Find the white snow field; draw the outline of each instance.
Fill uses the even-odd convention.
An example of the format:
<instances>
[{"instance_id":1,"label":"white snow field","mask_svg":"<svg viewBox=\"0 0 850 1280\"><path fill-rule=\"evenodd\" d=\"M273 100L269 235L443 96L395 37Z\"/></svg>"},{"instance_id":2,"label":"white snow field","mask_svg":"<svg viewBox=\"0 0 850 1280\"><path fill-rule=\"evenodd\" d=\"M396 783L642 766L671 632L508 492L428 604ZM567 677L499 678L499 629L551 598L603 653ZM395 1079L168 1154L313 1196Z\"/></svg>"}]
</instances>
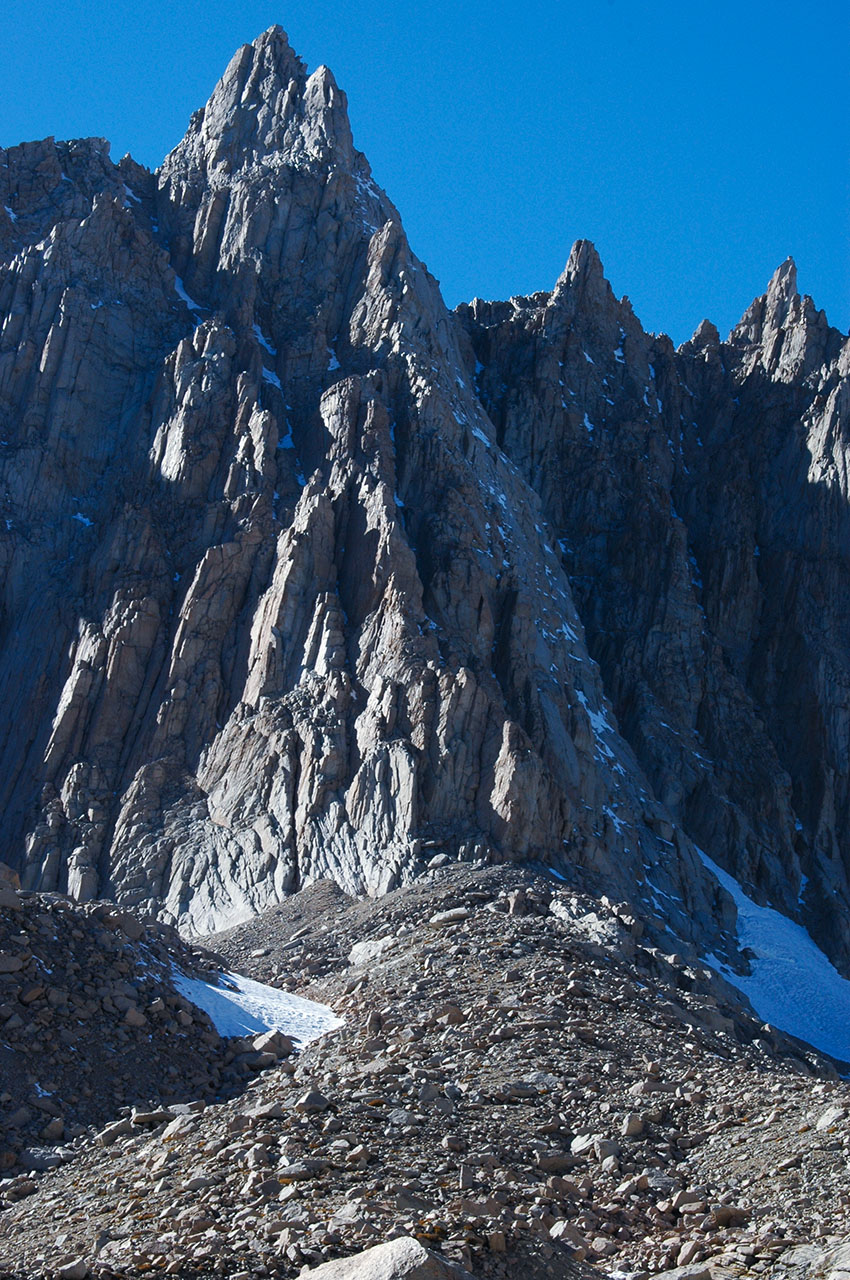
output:
<instances>
[{"instance_id":1,"label":"white snow field","mask_svg":"<svg viewBox=\"0 0 850 1280\"><path fill-rule=\"evenodd\" d=\"M172 975L175 987L183 997L207 1013L219 1034L226 1037L256 1035L268 1030L280 1030L302 1047L323 1035L343 1025L343 1021L329 1007L232 973L219 973L217 986L192 978L175 969Z\"/></svg>"},{"instance_id":2,"label":"white snow field","mask_svg":"<svg viewBox=\"0 0 850 1280\"><path fill-rule=\"evenodd\" d=\"M751 976L738 975L714 955L705 956L705 961L748 997L759 1017L827 1054L850 1063L850 982L841 976L804 928L771 908L758 906L746 894L736 880L700 851L702 862L734 899L738 913L738 940L740 946L749 948L756 956L750 961Z\"/></svg>"}]
</instances>

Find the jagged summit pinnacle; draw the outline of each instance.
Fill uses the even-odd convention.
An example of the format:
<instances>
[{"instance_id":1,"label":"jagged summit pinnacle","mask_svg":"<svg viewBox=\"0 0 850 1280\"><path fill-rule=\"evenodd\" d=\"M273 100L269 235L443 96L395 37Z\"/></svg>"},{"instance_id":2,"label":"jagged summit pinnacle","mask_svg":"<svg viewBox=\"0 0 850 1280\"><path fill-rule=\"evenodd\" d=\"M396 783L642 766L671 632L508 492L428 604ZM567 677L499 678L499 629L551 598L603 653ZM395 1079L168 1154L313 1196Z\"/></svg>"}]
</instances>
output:
<instances>
[{"instance_id":1,"label":"jagged summit pinnacle","mask_svg":"<svg viewBox=\"0 0 850 1280\"><path fill-rule=\"evenodd\" d=\"M593 242L587 239L578 239L572 246L567 263L556 284L556 289L563 284L574 284L579 278L600 280L604 279L604 270L602 262Z\"/></svg>"},{"instance_id":2,"label":"jagged summit pinnacle","mask_svg":"<svg viewBox=\"0 0 850 1280\"><path fill-rule=\"evenodd\" d=\"M730 334L730 342L756 347L765 347L765 357L769 361L778 356L778 350L773 350L778 335L786 329L796 327L806 309L814 310L810 298L803 302L797 289L797 268L794 259L790 255L776 269L769 280L766 291L754 299Z\"/></svg>"},{"instance_id":3,"label":"jagged summit pinnacle","mask_svg":"<svg viewBox=\"0 0 850 1280\"><path fill-rule=\"evenodd\" d=\"M354 154L345 98L328 67L320 66L309 75L306 65L292 48L282 26L271 26L253 41L237 50L214 89L207 105L193 116L186 136L166 159L161 169L165 174L190 162L212 178L216 175L227 180L234 170L278 163L298 165L322 163L350 169Z\"/></svg>"},{"instance_id":4,"label":"jagged summit pinnacle","mask_svg":"<svg viewBox=\"0 0 850 1280\"><path fill-rule=\"evenodd\" d=\"M280 24L272 24L255 38L251 43L251 47L258 49L265 47L269 47L277 49L291 49L287 32Z\"/></svg>"},{"instance_id":5,"label":"jagged summit pinnacle","mask_svg":"<svg viewBox=\"0 0 850 1280\"><path fill-rule=\"evenodd\" d=\"M790 298L798 295L797 282L797 267L793 257L789 255L777 268L773 274L768 285L767 298L777 300Z\"/></svg>"},{"instance_id":6,"label":"jagged summit pinnacle","mask_svg":"<svg viewBox=\"0 0 850 1280\"><path fill-rule=\"evenodd\" d=\"M707 318L704 318L697 327L692 336L683 346L694 351L717 351L720 345L719 333L715 324Z\"/></svg>"},{"instance_id":7,"label":"jagged summit pinnacle","mask_svg":"<svg viewBox=\"0 0 850 1280\"><path fill-rule=\"evenodd\" d=\"M558 303L566 293L575 294L577 290L587 300L594 299L600 303L613 297L613 292L605 276L602 261L592 241L585 239L579 239L573 245L566 266L557 281L551 296L553 303Z\"/></svg>"}]
</instances>

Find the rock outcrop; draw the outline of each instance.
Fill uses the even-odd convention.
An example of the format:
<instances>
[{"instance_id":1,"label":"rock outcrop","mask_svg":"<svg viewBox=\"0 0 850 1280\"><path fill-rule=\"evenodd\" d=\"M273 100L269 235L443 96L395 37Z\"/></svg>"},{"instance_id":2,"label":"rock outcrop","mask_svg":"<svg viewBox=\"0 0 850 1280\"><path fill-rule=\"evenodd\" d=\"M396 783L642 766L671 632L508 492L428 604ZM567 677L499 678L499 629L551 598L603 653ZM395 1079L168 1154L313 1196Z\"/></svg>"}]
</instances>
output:
<instances>
[{"instance_id":1,"label":"rock outcrop","mask_svg":"<svg viewBox=\"0 0 850 1280\"><path fill-rule=\"evenodd\" d=\"M325 875L350 892L380 893L415 876L436 857L539 863L635 902L683 947L718 947L735 914L697 858L692 837L762 896L807 920L836 957L845 961L847 753L843 419L846 415L848 347L797 290L787 264L724 345L707 325L681 350L643 333L627 302L614 299L592 247L580 242L553 294L446 311L437 284L411 251L395 210L352 143L344 96L326 67L309 74L278 27L239 51L183 140L154 175L127 158L113 165L103 140L29 143L3 153L0 165L0 582L0 855L30 887L144 907L199 933L246 916Z\"/></svg>"},{"instance_id":2,"label":"rock outcrop","mask_svg":"<svg viewBox=\"0 0 850 1280\"><path fill-rule=\"evenodd\" d=\"M800 913L813 935L846 965L849 958L847 817L850 737L847 711L850 670L847 447L849 344L797 290L794 263L785 262L724 344L707 321L678 352L666 338L644 333L627 301L614 298L592 245L580 241L553 293L459 308L478 360L477 387L497 430L498 441L540 496L546 519L553 526L574 599L620 727L673 821L759 897L791 915Z\"/></svg>"}]
</instances>

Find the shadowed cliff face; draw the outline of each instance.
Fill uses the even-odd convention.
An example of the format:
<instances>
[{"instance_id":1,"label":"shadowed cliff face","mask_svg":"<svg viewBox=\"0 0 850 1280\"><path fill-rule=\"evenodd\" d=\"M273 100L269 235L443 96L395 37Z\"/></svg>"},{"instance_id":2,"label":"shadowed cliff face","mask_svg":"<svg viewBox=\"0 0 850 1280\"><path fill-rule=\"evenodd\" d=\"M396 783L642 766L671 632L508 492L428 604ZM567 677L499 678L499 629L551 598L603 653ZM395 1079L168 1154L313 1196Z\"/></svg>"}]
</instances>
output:
<instances>
[{"instance_id":1,"label":"shadowed cliff face","mask_svg":"<svg viewBox=\"0 0 850 1280\"><path fill-rule=\"evenodd\" d=\"M0 156L0 444L0 800L4 815L0 858L21 868L25 884L146 906L201 931L245 915L326 874L351 892L380 892L417 874L433 856L540 861L665 919L683 945L717 946L732 905L702 869L689 837L786 910L805 910L841 956L845 939L823 906L844 890L842 815L846 791L844 527L839 340L782 270L724 347L705 328L681 351L644 334L626 303L614 300L591 245L578 244L553 294L446 312L436 284L408 247L397 213L352 145L344 96L324 67L309 75L276 27L236 54L209 102L155 176L126 159L114 166L102 141L27 143Z\"/></svg>"},{"instance_id":2,"label":"shadowed cliff face","mask_svg":"<svg viewBox=\"0 0 850 1280\"><path fill-rule=\"evenodd\" d=\"M815 936L846 964L848 956L848 723L850 552L846 433L850 345L797 290L794 264L785 262L724 344L708 322L676 353L667 338L644 334L627 301L614 299L592 245L579 243L552 294L457 309L477 357L477 387L504 449L536 491L557 538L578 610L621 728L672 820L761 899L805 920Z\"/></svg>"}]
</instances>

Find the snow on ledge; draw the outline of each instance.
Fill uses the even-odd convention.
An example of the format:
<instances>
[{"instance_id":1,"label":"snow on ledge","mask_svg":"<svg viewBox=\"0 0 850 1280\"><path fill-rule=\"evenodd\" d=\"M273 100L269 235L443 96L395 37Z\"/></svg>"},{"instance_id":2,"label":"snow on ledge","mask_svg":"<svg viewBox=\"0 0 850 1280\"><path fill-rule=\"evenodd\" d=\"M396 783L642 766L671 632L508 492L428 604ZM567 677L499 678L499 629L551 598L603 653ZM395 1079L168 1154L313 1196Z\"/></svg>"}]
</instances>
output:
<instances>
[{"instance_id":1,"label":"snow on ledge","mask_svg":"<svg viewBox=\"0 0 850 1280\"><path fill-rule=\"evenodd\" d=\"M750 949L756 956L750 963L750 976L738 975L714 955L705 956L705 961L748 998L759 1017L821 1051L842 1061L850 1061L850 981L842 977L803 927L771 908L758 906L745 893L737 881L698 849L703 863L733 898L738 912L737 928L739 945Z\"/></svg>"},{"instance_id":2,"label":"snow on ledge","mask_svg":"<svg viewBox=\"0 0 850 1280\"><path fill-rule=\"evenodd\" d=\"M232 973L219 973L218 986L190 977L175 969L172 975L175 987L183 997L208 1014L219 1034L223 1037L256 1035L268 1030L280 1030L302 1047L325 1034L342 1026L344 1022L329 1007Z\"/></svg>"}]
</instances>

